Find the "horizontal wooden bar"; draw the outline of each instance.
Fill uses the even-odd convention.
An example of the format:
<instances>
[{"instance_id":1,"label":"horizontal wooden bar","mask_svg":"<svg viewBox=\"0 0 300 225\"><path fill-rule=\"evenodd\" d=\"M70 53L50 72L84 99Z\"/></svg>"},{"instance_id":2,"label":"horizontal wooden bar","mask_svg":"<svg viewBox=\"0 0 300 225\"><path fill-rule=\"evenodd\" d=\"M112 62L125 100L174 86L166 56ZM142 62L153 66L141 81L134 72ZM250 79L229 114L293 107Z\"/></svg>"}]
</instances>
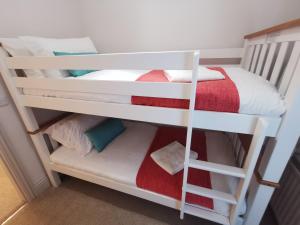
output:
<instances>
[{"instance_id":1,"label":"horizontal wooden bar","mask_svg":"<svg viewBox=\"0 0 300 225\"><path fill-rule=\"evenodd\" d=\"M295 27L300 26L300 18L298 19L292 20L275 26L269 27L271 28L264 29L260 31L245 35L244 38L245 39L250 39L265 35L272 33L277 32L291 28Z\"/></svg>"},{"instance_id":2,"label":"horizontal wooden bar","mask_svg":"<svg viewBox=\"0 0 300 225\"><path fill-rule=\"evenodd\" d=\"M24 106L48 109L61 111L97 115L133 120L180 126L187 126L188 113L188 109L180 109L159 107L125 104L103 102L68 99L36 96L22 95L20 97ZM255 130L255 124L259 116L233 113L216 112L197 110L194 113L194 120L193 127L196 128L222 131L240 133L253 134ZM277 133L281 118L263 117L264 119L268 121L270 125L266 132L266 136L274 137Z\"/></svg>"},{"instance_id":3,"label":"horizontal wooden bar","mask_svg":"<svg viewBox=\"0 0 300 225\"><path fill-rule=\"evenodd\" d=\"M197 195L215 199L218 200L219 200L232 204L237 204L237 201L234 195L219 191L211 189L198 186L190 184L187 184L186 189L187 192L190 193Z\"/></svg>"},{"instance_id":4,"label":"horizontal wooden bar","mask_svg":"<svg viewBox=\"0 0 300 225\"><path fill-rule=\"evenodd\" d=\"M66 70L71 69L89 69L93 70L108 69L118 69L151 70L155 69L184 70L191 70L194 54L197 51L178 51L174 52L156 52L134 53L124 53L100 54L80 56L38 57L11 57L7 58L7 66L11 69L62 69ZM200 55L201 59L224 59L229 58L238 59L242 57L242 48L230 48L228 49L206 49L200 50Z\"/></svg>"},{"instance_id":5,"label":"horizontal wooden bar","mask_svg":"<svg viewBox=\"0 0 300 225\"><path fill-rule=\"evenodd\" d=\"M95 70L108 69L127 69L142 70L163 69L186 70L191 70L193 65L192 64L194 55L194 51L181 51L177 52L156 52L134 53L124 53L102 54L89 55L71 56L62 56L40 57L35 56L23 57L7 57L7 66L11 69L62 69L67 70L74 69L78 70L85 69Z\"/></svg>"},{"instance_id":6,"label":"horizontal wooden bar","mask_svg":"<svg viewBox=\"0 0 300 225\"><path fill-rule=\"evenodd\" d=\"M256 170L254 173L256 180L259 184L275 188L280 188L280 184L278 183L273 182L269 181L263 180L259 172Z\"/></svg>"},{"instance_id":7,"label":"horizontal wooden bar","mask_svg":"<svg viewBox=\"0 0 300 225\"><path fill-rule=\"evenodd\" d=\"M230 223L229 218L220 214L197 207L191 205L185 204L184 208L184 212L188 214L193 215L197 217L203 218L217 223L220 224L226 225L230 225Z\"/></svg>"},{"instance_id":8,"label":"horizontal wooden bar","mask_svg":"<svg viewBox=\"0 0 300 225\"><path fill-rule=\"evenodd\" d=\"M74 177L112 189L118 191L132 195L141 198L169 207L176 209L180 209L180 201L165 195L139 188L139 187L124 183L105 177L104 177L88 172L81 170L78 165L74 165L74 167L69 167L65 165L52 162L50 162L50 168L54 171Z\"/></svg>"},{"instance_id":9,"label":"horizontal wooden bar","mask_svg":"<svg viewBox=\"0 0 300 225\"><path fill-rule=\"evenodd\" d=\"M93 93L97 94L101 93L117 95L137 96L160 97L167 98L186 99L190 99L190 93L191 83L150 82L115 81L92 80L76 79L63 79L41 78L31 78L15 77L13 79L15 83L16 87L20 88L37 89L55 91L59 91L81 93Z\"/></svg>"},{"instance_id":10,"label":"horizontal wooden bar","mask_svg":"<svg viewBox=\"0 0 300 225\"><path fill-rule=\"evenodd\" d=\"M208 162L200 160L197 160L191 159L189 165L189 167L199 169L208 171L221 174L226 175L232 176L240 178L245 178L246 173L244 169L236 167L225 165L224 165L217 163Z\"/></svg>"}]
</instances>

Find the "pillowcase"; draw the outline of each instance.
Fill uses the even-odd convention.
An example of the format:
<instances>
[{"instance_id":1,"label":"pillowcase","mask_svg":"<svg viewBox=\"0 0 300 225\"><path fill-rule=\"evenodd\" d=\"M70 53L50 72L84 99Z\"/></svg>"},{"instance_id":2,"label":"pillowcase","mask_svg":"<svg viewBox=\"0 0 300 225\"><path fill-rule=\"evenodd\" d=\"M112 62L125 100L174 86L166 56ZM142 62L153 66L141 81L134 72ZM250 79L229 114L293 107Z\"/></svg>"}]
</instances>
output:
<instances>
[{"instance_id":1,"label":"pillowcase","mask_svg":"<svg viewBox=\"0 0 300 225\"><path fill-rule=\"evenodd\" d=\"M184 168L185 152L185 146L176 141L175 141L156 151L151 153L151 158L163 169L171 175L173 175L180 171ZM193 151L190 151L190 159L197 159L198 157L198 153Z\"/></svg>"},{"instance_id":2,"label":"pillowcase","mask_svg":"<svg viewBox=\"0 0 300 225\"><path fill-rule=\"evenodd\" d=\"M110 118L101 123L85 132L85 133L98 152L100 152L111 142L125 130L125 128L121 120L120 119Z\"/></svg>"},{"instance_id":3,"label":"pillowcase","mask_svg":"<svg viewBox=\"0 0 300 225\"><path fill-rule=\"evenodd\" d=\"M31 53L35 56L54 56L54 51L61 52L97 52L96 48L90 38L86 37L82 38L62 39L47 38L27 36L22 36L18 38L23 41L25 45ZM68 76L68 72L63 70L45 70L46 77L59 78L63 78Z\"/></svg>"},{"instance_id":4,"label":"pillowcase","mask_svg":"<svg viewBox=\"0 0 300 225\"><path fill-rule=\"evenodd\" d=\"M190 70L165 70L165 74L168 80L172 82L192 82L192 71ZM198 69L198 76L197 81L217 80L221 79L225 79L224 75L218 71L209 69L209 68L203 66L199 66Z\"/></svg>"},{"instance_id":5,"label":"pillowcase","mask_svg":"<svg viewBox=\"0 0 300 225\"><path fill-rule=\"evenodd\" d=\"M54 51L54 55L57 56L69 56L84 55L97 54L97 52L90 52L74 53L62 52L58 52ZM69 74L74 77L78 77L84 75L88 73L94 72L97 70L68 70Z\"/></svg>"},{"instance_id":6,"label":"pillowcase","mask_svg":"<svg viewBox=\"0 0 300 225\"><path fill-rule=\"evenodd\" d=\"M23 41L16 38L0 38L0 43L1 43L3 48L12 56L14 57L23 56L33 56L33 55L26 47ZM35 70L25 69L24 71L27 77L44 77L44 74L39 70Z\"/></svg>"},{"instance_id":7,"label":"pillowcase","mask_svg":"<svg viewBox=\"0 0 300 225\"><path fill-rule=\"evenodd\" d=\"M83 156L90 152L92 148L92 144L84 133L87 130L93 127L107 118L98 116L79 114L74 114L58 122L46 129L45 133L51 136L51 138L62 144L64 146L77 152Z\"/></svg>"}]
</instances>

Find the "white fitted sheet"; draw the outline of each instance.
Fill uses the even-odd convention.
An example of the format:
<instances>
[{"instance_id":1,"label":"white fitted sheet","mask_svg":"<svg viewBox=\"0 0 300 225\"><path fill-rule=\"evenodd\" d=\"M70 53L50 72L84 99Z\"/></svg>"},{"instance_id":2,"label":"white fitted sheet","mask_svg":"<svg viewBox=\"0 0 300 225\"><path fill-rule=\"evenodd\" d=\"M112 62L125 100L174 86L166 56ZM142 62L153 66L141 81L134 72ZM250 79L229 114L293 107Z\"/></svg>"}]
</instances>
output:
<instances>
[{"instance_id":1,"label":"white fitted sheet","mask_svg":"<svg viewBox=\"0 0 300 225\"><path fill-rule=\"evenodd\" d=\"M112 179L116 181L135 186L137 173L157 130L155 126L146 123L130 122L124 122L125 128L127 129L112 142L100 153L99 153L94 149L88 154L85 157L81 156L76 152L63 146L59 147L55 152L51 154L50 159L53 162L71 167L80 169L86 172Z\"/></svg>"},{"instance_id":2,"label":"white fitted sheet","mask_svg":"<svg viewBox=\"0 0 300 225\"><path fill-rule=\"evenodd\" d=\"M125 132L115 139L112 143L107 146L103 152L98 153L94 150L85 157L80 156L73 151L62 146L57 149L50 157L51 161L55 163L60 164L74 168L123 183L130 185L136 186L136 177L139 169L156 132L157 128L154 126L149 124L134 122L124 122L127 128ZM208 161L219 162L230 165L234 165L235 163L231 145L227 136L221 133L211 132L206 132L207 142ZM238 179L233 177L219 175L217 174L211 173L212 188L218 190L230 193L234 193L237 185ZM222 215L228 216L230 207L227 203L218 200L214 200L214 211ZM245 203L241 213L244 214L245 210Z\"/></svg>"},{"instance_id":3,"label":"white fitted sheet","mask_svg":"<svg viewBox=\"0 0 300 225\"><path fill-rule=\"evenodd\" d=\"M281 116L285 111L285 105L279 94L273 85L266 81L262 78L251 73L243 69L236 67L224 68L229 76L235 84L238 90L240 98L240 104L239 113L248 114L270 116ZM32 89L23 89L24 94L30 95L71 99L76 99L90 101L97 101L114 103L131 104L131 96L110 94L90 93L83 93L63 91ZM69 77L64 79L102 80L119 81L135 81L142 75L150 71L142 70L101 70L76 78Z\"/></svg>"}]
</instances>

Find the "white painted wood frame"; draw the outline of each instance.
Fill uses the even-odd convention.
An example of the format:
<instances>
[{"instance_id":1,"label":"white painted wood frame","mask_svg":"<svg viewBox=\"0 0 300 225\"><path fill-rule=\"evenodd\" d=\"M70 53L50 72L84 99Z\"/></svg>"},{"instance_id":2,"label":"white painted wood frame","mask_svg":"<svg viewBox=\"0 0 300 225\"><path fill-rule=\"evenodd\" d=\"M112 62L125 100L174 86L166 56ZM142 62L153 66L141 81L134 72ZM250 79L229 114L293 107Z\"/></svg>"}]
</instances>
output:
<instances>
[{"instance_id":1,"label":"white painted wood frame","mask_svg":"<svg viewBox=\"0 0 300 225\"><path fill-rule=\"evenodd\" d=\"M27 130L27 131L31 131L38 130L39 126L31 108L25 107L20 98L19 90L15 85L12 79L12 76L16 76L15 70L9 70L6 65L5 60L8 57L6 52L0 47L0 58L3 60L0 60L0 70L2 77L11 96L14 102L24 124ZM43 138L41 133L38 137L32 138L33 143L42 162L49 179L52 185L56 187L61 183L60 179L57 173L51 170L49 166L50 159L49 158L49 151Z\"/></svg>"},{"instance_id":2,"label":"white painted wood frame","mask_svg":"<svg viewBox=\"0 0 300 225\"><path fill-rule=\"evenodd\" d=\"M187 184L185 179L183 185L183 196L181 217L187 213L208 219L223 224L235 224L237 219L237 212L246 193L259 154L265 137L276 137L282 118L265 117L256 115L201 111L195 111L193 106L195 98L196 76L195 64L199 64L199 57L197 51L174 52L136 53L108 54L84 56L40 57L22 57L6 58L6 64L2 63L2 71L5 82L16 104L28 131L35 131L39 127L29 107L33 107L97 115L107 116L188 127L185 168L185 178L187 174L187 168L191 167L233 176L237 176L241 178L240 188L237 195L233 196L207 189L196 188ZM225 50L200 50L201 59L212 58L240 58L243 53L242 66L260 75L262 69L262 77L270 79L273 84L278 84L281 93L290 93L290 81L294 79L294 67L298 64L297 52L299 48L298 44L300 37L298 30L278 36L265 37L247 41L243 52L239 49ZM193 70L193 82L189 84L174 84L152 83L107 82L99 81L84 82L75 80L58 80L46 78L26 78L12 77L15 69L186 69ZM189 160L192 127L197 128L250 134L254 134L254 138L244 167L240 168L206 162ZM58 90L66 90L81 92L106 93L134 95L138 96L167 97L190 100L190 108L186 110L101 102L25 95L19 90L23 88L32 88ZM114 184L82 171L59 165L54 165L49 158L49 154L41 134L36 134L31 136L53 185L58 185L59 181L56 172L60 172L106 186L178 209L178 204L166 197L143 190L126 188L120 184ZM187 191L233 203L233 207L229 218L223 217L214 213L185 204L184 197ZM280 74L283 68L290 41L295 43L291 56L284 73ZM279 47L279 56L275 55ZM275 68L271 67L275 61Z\"/></svg>"}]
</instances>

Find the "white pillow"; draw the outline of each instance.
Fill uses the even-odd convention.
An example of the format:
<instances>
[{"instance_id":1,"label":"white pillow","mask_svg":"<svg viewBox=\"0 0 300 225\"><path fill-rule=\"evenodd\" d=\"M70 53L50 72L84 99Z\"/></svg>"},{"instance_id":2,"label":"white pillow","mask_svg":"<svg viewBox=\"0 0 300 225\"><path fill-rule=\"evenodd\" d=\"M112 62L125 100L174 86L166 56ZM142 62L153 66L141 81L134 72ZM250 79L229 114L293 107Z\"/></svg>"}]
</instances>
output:
<instances>
[{"instance_id":1,"label":"white pillow","mask_svg":"<svg viewBox=\"0 0 300 225\"><path fill-rule=\"evenodd\" d=\"M168 145L152 153L151 154L151 158L162 168L167 172L172 175L173 175L180 171L184 168L185 150L185 146L181 145L179 142L175 141ZM198 157L198 153L193 151L190 151L190 158L193 159L197 159Z\"/></svg>"},{"instance_id":2,"label":"white pillow","mask_svg":"<svg viewBox=\"0 0 300 225\"><path fill-rule=\"evenodd\" d=\"M19 39L15 38L0 38L0 42L5 50L12 56L14 57L23 56L33 56L33 55L26 47L23 41ZM33 70L25 69L24 71L27 77L44 77L44 74L39 70Z\"/></svg>"},{"instance_id":3,"label":"white pillow","mask_svg":"<svg viewBox=\"0 0 300 225\"><path fill-rule=\"evenodd\" d=\"M90 152L92 148L92 144L84 133L87 130L95 126L106 119L105 117L101 117L97 116L80 114L74 114L56 123L48 128L45 133L51 136L51 138L62 144L64 146L70 149L74 150L83 156Z\"/></svg>"},{"instance_id":4,"label":"white pillow","mask_svg":"<svg viewBox=\"0 0 300 225\"><path fill-rule=\"evenodd\" d=\"M165 74L169 81L172 82L192 82L192 71L190 70L165 70ZM203 66L199 66L198 69L198 76L197 81L214 80L225 79L224 75L221 72L214 70L209 69Z\"/></svg>"},{"instance_id":5,"label":"white pillow","mask_svg":"<svg viewBox=\"0 0 300 225\"><path fill-rule=\"evenodd\" d=\"M241 68L236 67L228 68L224 68L230 79L234 82L239 94L240 104L239 113L248 114L252 114L268 116L280 116L286 111L286 107L285 102L273 84L263 78Z\"/></svg>"},{"instance_id":6,"label":"white pillow","mask_svg":"<svg viewBox=\"0 0 300 225\"><path fill-rule=\"evenodd\" d=\"M26 36L22 36L18 39L22 40L31 53L35 56L55 56L53 52L55 51L60 52L76 53L85 52L97 52L97 51L93 43L89 37L80 38L64 39L44 38L40 37ZM45 70L46 77L62 78L68 76L68 72L61 70Z\"/></svg>"}]
</instances>

